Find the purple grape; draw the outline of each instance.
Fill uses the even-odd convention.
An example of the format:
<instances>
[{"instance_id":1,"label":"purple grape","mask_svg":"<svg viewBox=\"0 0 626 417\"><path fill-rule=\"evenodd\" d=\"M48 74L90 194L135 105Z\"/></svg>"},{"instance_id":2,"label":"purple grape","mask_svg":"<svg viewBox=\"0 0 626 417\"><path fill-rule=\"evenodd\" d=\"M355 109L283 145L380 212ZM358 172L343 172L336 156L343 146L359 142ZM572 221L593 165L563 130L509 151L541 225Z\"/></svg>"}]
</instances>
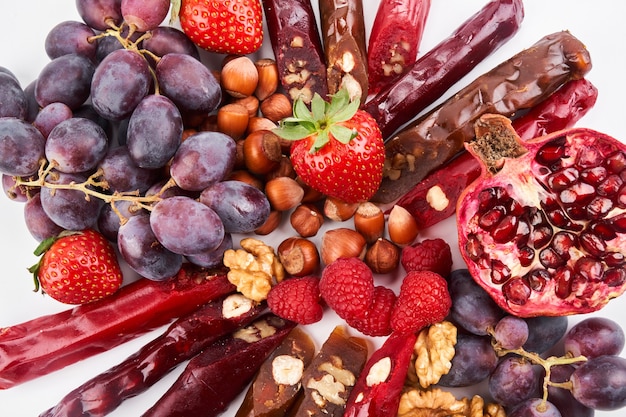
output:
<instances>
[{"instance_id":1,"label":"purple grape","mask_svg":"<svg viewBox=\"0 0 626 417\"><path fill-rule=\"evenodd\" d=\"M453 301L450 312L450 316L452 320L466 330L477 335L488 335L488 328L494 328L499 321L504 315L503 311L493 300L473 279L466 268L452 271L449 278L449 289L451 297Z\"/></svg>"},{"instance_id":2,"label":"purple grape","mask_svg":"<svg viewBox=\"0 0 626 417\"><path fill-rule=\"evenodd\" d=\"M556 316L552 317L544 316L537 316L539 317L526 318L529 330L528 340L524 343L523 347L525 350L537 353L543 353L558 343L566 333L568 326L568 319L564 316Z\"/></svg>"},{"instance_id":3,"label":"purple grape","mask_svg":"<svg viewBox=\"0 0 626 417\"><path fill-rule=\"evenodd\" d=\"M107 56L114 51L123 49L123 46L119 40L114 36L105 36L98 39L97 46L96 56L95 61L99 63Z\"/></svg>"},{"instance_id":4,"label":"purple grape","mask_svg":"<svg viewBox=\"0 0 626 417\"><path fill-rule=\"evenodd\" d=\"M200 54L195 44L180 30L174 27L168 26L161 26L150 31L150 36L143 41L142 45L144 49L148 50L157 56L162 57L171 53L177 53L189 55L200 61Z\"/></svg>"},{"instance_id":5,"label":"purple grape","mask_svg":"<svg viewBox=\"0 0 626 417\"><path fill-rule=\"evenodd\" d=\"M564 338L564 350L574 356L584 356L590 358L605 355L619 355L624 348L625 340L624 331L618 323L610 319L601 317L592 317L581 321L572 327L566 334Z\"/></svg>"},{"instance_id":6,"label":"purple grape","mask_svg":"<svg viewBox=\"0 0 626 417\"><path fill-rule=\"evenodd\" d=\"M489 377L488 387L490 395L494 398L495 401L506 407L514 406L539 394L542 386L541 369L524 358L516 355L509 355L502 358L494 370Z\"/></svg>"},{"instance_id":7,"label":"purple grape","mask_svg":"<svg viewBox=\"0 0 626 417\"><path fill-rule=\"evenodd\" d=\"M97 222L98 229L110 242L116 242L119 230L123 220L127 220L131 217L141 213L147 213L143 209L139 207L133 202L125 200L120 200L102 206Z\"/></svg>"},{"instance_id":8,"label":"purple grape","mask_svg":"<svg viewBox=\"0 0 626 417\"><path fill-rule=\"evenodd\" d=\"M189 55L178 53L169 53L162 57L156 67L156 75L161 92L172 100L183 113L199 113L204 114L212 112L221 103L222 91L219 83L209 69L201 62Z\"/></svg>"},{"instance_id":9,"label":"purple grape","mask_svg":"<svg viewBox=\"0 0 626 417\"><path fill-rule=\"evenodd\" d=\"M121 11L125 22L140 31L145 32L154 29L161 24L166 17L168 13L170 5L170 0L121 0Z\"/></svg>"},{"instance_id":10,"label":"purple grape","mask_svg":"<svg viewBox=\"0 0 626 417\"><path fill-rule=\"evenodd\" d=\"M33 124L42 134L46 139L53 128L57 126L61 122L69 119L73 117L73 111L65 103L55 102L48 105L41 109L35 118Z\"/></svg>"},{"instance_id":11,"label":"purple grape","mask_svg":"<svg viewBox=\"0 0 626 417\"><path fill-rule=\"evenodd\" d=\"M199 193L181 189L181 188L175 185L170 184L168 179L164 179L155 183L146 191L145 196L152 196L159 195L159 197L164 199L175 196L184 196L196 199L199 198ZM166 189L162 188L167 185Z\"/></svg>"},{"instance_id":12,"label":"purple grape","mask_svg":"<svg viewBox=\"0 0 626 417\"><path fill-rule=\"evenodd\" d=\"M109 187L108 191L115 192L128 192L137 191L143 194L158 178L158 171L146 169L137 166L132 159L126 146L119 146L114 148L110 149L98 166L103 172L102 178L107 181Z\"/></svg>"},{"instance_id":13,"label":"purple grape","mask_svg":"<svg viewBox=\"0 0 626 417\"><path fill-rule=\"evenodd\" d=\"M97 124L89 119L79 118L71 118L60 123L50 131L45 147L46 158L51 162L56 162L57 166L55 167L58 171L66 173L78 173L90 171L94 169L106 154L108 146L108 138L105 131Z\"/></svg>"},{"instance_id":14,"label":"purple grape","mask_svg":"<svg viewBox=\"0 0 626 417\"><path fill-rule=\"evenodd\" d=\"M22 119L25 119L27 114L28 104L26 96L17 79L6 73L0 73L0 117L14 117Z\"/></svg>"},{"instance_id":15,"label":"purple grape","mask_svg":"<svg viewBox=\"0 0 626 417\"><path fill-rule=\"evenodd\" d=\"M508 417L563 417L556 406L548 401L544 401L539 398L532 398L523 402L513 409L508 415ZM583 417L576 415L566 415L566 417Z\"/></svg>"},{"instance_id":16,"label":"purple grape","mask_svg":"<svg viewBox=\"0 0 626 417\"><path fill-rule=\"evenodd\" d=\"M548 385L548 398L559 410L563 416L572 417L593 417L595 413L594 410L583 405L574 398L569 390L561 387L557 387L552 385ZM557 365L550 368L550 381L556 383L561 383L569 381L571 375L575 369L575 367L571 365Z\"/></svg>"},{"instance_id":17,"label":"purple grape","mask_svg":"<svg viewBox=\"0 0 626 417\"><path fill-rule=\"evenodd\" d=\"M0 74L4 74L9 76L15 80L18 84L19 86L19 81L17 77L14 72L13 72L9 69L3 66L0 66Z\"/></svg>"},{"instance_id":18,"label":"purple grape","mask_svg":"<svg viewBox=\"0 0 626 417\"><path fill-rule=\"evenodd\" d=\"M150 224L155 235L162 245L173 252L183 255L190 255L203 253L217 248L224 238L224 226L218 215L211 209L205 205L191 198L182 196L175 196L160 201L153 207L150 217Z\"/></svg>"},{"instance_id":19,"label":"purple grape","mask_svg":"<svg viewBox=\"0 0 626 417\"><path fill-rule=\"evenodd\" d=\"M178 109L170 99L161 95L147 95L138 105L130 117L126 134L126 142L133 161L140 167L154 169L164 167L174 155L182 141L183 123L181 115Z\"/></svg>"},{"instance_id":20,"label":"purple grape","mask_svg":"<svg viewBox=\"0 0 626 417\"><path fill-rule=\"evenodd\" d=\"M58 102L64 103L73 110L81 106L88 99L90 92L90 86L94 75L95 67L91 60L83 56L75 54L67 54L54 59L44 66L39 74L35 88L35 97L40 106L44 107L51 103Z\"/></svg>"},{"instance_id":21,"label":"purple grape","mask_svg":"<svg viewBox=\"0 0 626 417\"><path fill-rule=\"evenodd\" d=\"M118 121L130 116L134 109L149 92L152 81L148 63L137 51L121 49L112 52L104 58L95 71L91 87L91 98L94 109L104 118Z\"/></svg>"},{"instance_id":22,"label":"purple grape","mask_svg":"<svg viewBox=\"0 0 626 417\"><path fill-rule=\"evenodd\" d=\"M27 109L25 119L26 121L33 122L35 119L40 109L39 103L37 101L35 95L35 91L37 80L33 80L23 89L27 102Z\"/></svg>"},{"instance_id":23,"label":"purple grape","mask_svg":"<svg viewBox=\"0 0 626 417\"><path fill-rule=\"evenodd\" d=\"M76 0L76 8L80 16L87 25L97 30L103 31L110 28L112 24L119 26L123 20L121 12L121 0Z\"/></svg>"},{"instance_id":24,"label":"purple grape","mask_svg":"<svg viewBox=\"0 0 626 417\"><path fill-rule=\"evenodd\" d=\"M6 175L27 177L36 174L40 167L40 163L45 157L45 139L38 129L29 123L17 118L8 117L6 118L0 118L0 172Z\"/></svg>"},{"instance_id":25,"label":"purple grape","mask_svg":"<svg viewBox=\"0 0 626 417\"><path fill-rule=\"evenodd\" d=\"M2 174L2 186L6 196L11 200L17 202L26 202L28 199L28 195L33 193L35 191L29 190L23 186L16 186L16 178L10 175Z\"/></svg>"},{"instance_id":26,"label":"purple grape","mask_svg":"<svg viewBox=\"0 0 626 417\"><path fill-rule=\"evenodd\" d=\"M200 202L213 209L220 217L224 224L225 231L229 233L248 233L252 232L266 222L271 210L269 201L264 193L256 187L240 181L230 180L232 181L221 181L205 189L200 196Z\"/></svg>"},{"instance_id":27,"label":"purple grape","mask_svg":"<svg viewBox=\"0 0 626 417\"><path fill-rule=\"evenodd\" d=\"M113 122L104 118L98 114L91 104L84 104L73 112L75 118L83 118L88 119L94 122L100 126L107 134L110 139L114 136L115 128Z\"/></svg>"},{"instance_id":28,"label":"purple grape","mask_svg":"<svg viewBox=\"0 0 626 417\"><path fill-rule=\"evenodd\" d=\"M171 162L170 169L170 174L180 188L191 191L200 191L226 178L234 167L236 155L236 143L231 137L219 132L199 132L188 137L179 147Z\"/></svg>"},{"instance_id":29,"label":"purple grape","mask_svg":"<svg viewBox=\"0 0 626 417\"><path fill-rule=\"evenodd\" d=\"M597 410L615 410L626 406L626 358L610 355L606 355L592 358L578 366L572 374L570 380L572 384L571 392L575 399L587 407Z\"/></svg>"},{"instance_id":30,"label":"purple grape","mask_svg":"<svg viewBox=\"0 0 626 417\"><path fill-rule=\"evenodd\" d=\"M507 315L501 319L495 327L493 335L498 343L505 349L514 349L521 348L528 338L529 331L527 322L524 319L514 316Z\"/></svg>"},{"instance_id":31,"label":"purple grape","mask_svg":"<svg viewBox=\"0 0 626 417\"><path fill-rule=\"evenodd\" d=\"M76 21L64 21L59 23L49 31L44 43L44 47L47 54L52 60L66 54L75 54L82 55L93 61L96 59L97 41L91 38L95 36L94 30L85 23Z\"/></svg>"},{"instance_id":32,"label":"purple grape","mask_svg":"<svg viewBox=\"0 0 626 417\"><path fill-rule=\"evenodd\" d=\"M226 233L223 240L217 248L200 254L188 255L186 257L188 261L196 265L206 268L215 268L223 265L223 256L225 251L233 248L233 243L232 234Z\"/></svg>"},{"instance_id":33,"label":"purple grape","mask_svg":"<svg viewBox=\"0 0 626 417\"><path fill-rule=\"evenodd\" d=\"M118 249L122 258L133 270L143 277L153 280L165 280L172 277L180 270L183 260L182 256L166 249L156 238L150 226L150 215L146 213L142 213L127 219L129 220L119 227L117 238Z\"/></svg>"},{"instance_id":34,"label":"purple grape","mask_svg":"<svg viewBox=\"0 0 626 417\"><path fill-rule=\"evenodd\" d=\"M457 336L457 342L455 346L455 354L451 361L451 368L447 374L443 375L440 379L439 384L445 387L467 387L478 383L486 379L496 367L498 363L498 358L491 344L491 340L489 337L479 336L473 334L459 333Z\"/></svg>"},{"instance_id":35,"label":"purple grape","mask_svg":"<svg viewBox=\"0 0 626 417\"><path fill-rule=\"evenodd\" d=\"M41 204L45 212L54 223L67 230L83 230L91 227L95 225L98 217L101 205L101 200L97 198L87 198L86 194L82 190L72 189L52 189L47 187L43 187L40 192L41 196ZM69 184L73 182L77 184L84 183L86 179L83 175L77 174L71 174L54 171L46 177L46 182L53 184Z\"/></svg>"},{"instance_id":36,"label":"purple grape","mask_svg":"<svg viewBox=\"0 0 626 417\"><path fill-rule=\"evenodd\" d=\"M57 235L64 230L64 229L53 222L43 209L41 202L40 193L36 193L24 204L24 217L26 226L33 238L40 242L46 239Z\"/></svg>"}]
</instances>

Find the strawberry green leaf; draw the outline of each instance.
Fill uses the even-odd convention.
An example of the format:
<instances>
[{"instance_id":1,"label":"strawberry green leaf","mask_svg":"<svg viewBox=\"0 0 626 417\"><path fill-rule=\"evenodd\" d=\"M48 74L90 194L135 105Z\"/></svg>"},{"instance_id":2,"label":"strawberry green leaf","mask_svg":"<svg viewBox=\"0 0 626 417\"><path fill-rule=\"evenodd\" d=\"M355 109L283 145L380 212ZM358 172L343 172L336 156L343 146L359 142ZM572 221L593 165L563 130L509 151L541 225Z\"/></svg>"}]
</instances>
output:
<instances>
[{"instance_id":1,"label":"strawberry green leaf","mask_svg":"<svg viewBox=\"0 0 626 417\"><path fill-rule=\"evenodd\" d=\"M335 139L344 144L348 144L353 138L357 136L358 132L354 129L351 129L342 125L333 124L329 128L330 132Z\"/></svg>"},{"instance_id":2,"label":"strawberry green leaf","mask_svg":"<svg viewBox=\"0 0 626 417\"><path fill-rule=\"evenodd\" d=\"M326 112L327 104L319 94L315 93L311 101L311 110L314 120L320 121L324 119Z\"/></svg>"},{"instance_id":3,"label":"strawberry green leaf","mask_svg":"<svg viewBox=\"0 0 626 417\"><path fill-rule=\"evenodd\" d=\"M312 131L315 131L310 129L306 126L301 124L292 124L282 123L280 127L272 131L282 138L286 140L294 141L303 139L311 135Z\"/></svg>"}]
</instances>

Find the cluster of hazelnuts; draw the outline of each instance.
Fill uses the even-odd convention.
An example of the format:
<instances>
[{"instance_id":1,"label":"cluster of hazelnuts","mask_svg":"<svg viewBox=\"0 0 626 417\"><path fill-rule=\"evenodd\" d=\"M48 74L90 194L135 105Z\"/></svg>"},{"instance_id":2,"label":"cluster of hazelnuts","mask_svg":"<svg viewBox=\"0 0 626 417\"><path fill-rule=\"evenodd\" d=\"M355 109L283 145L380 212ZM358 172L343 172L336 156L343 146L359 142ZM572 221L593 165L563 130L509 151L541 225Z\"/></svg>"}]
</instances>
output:
<instances>
[{"instance_id":1,"label":"cluster of hazelnuts","mask_svg":"<svg viewBox=\"0 0 626 417\"><path fill-rule=\"evenodd\" d=\"M273 59L265 58L254 61L249 56L226 56L217 75L224 93L223 103L216 112L189 130L189 134L199 130L215 130L230 135L237 143L237 161L230 178L248 183L262 190L269 200L272 210L266 222L254 232L258 235L268 235L278 228L286 217L296 234L282 241L277 248L277 253L287 273L293 276L304 276L312 274L339 257L358 257L364 260L374 272L384 274L394 271L399 265L402 247L410 244L417 238L418 228L413 216L401 206L394 206L386 212L379 206L370 202L351 204L326 196L309 187L299 179L291 164L289 157L290 142L282 139L272 131L281 120L292 115L292 99L280 90L277 64ZM319 246L310 239L318 234L326 221L340 222L337 227L329 228L323 232Z\"/></svg>"}]
</instances>

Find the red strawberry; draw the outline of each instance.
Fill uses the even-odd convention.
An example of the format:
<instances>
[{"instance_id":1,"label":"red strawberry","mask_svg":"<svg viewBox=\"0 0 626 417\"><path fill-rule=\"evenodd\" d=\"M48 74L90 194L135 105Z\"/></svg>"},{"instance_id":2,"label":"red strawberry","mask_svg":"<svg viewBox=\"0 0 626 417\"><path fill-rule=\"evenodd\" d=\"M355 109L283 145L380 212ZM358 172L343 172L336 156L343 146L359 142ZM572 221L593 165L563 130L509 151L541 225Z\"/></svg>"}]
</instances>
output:
<instances>
[{"instance_id":1,"label":"red strawberry","mask_svg":"<svg viewBox=\"0 0 626 417\"><path fill-rule=\"evenodd\" d=\"M29 270L34 273L36 282L36 290L40 286L43 291L51 297L63 303L70 304L84 304L110 295L117 291L122 284L123 278L119 263L115 252L110 243L99 233L93 230L86 230L77 232L62 232L59 237L47 239L41 243L35 252L36 255L44 254L38 263Z\"/></svg>"},{"instance_id":2,"label":"red strawberry","mask_svg":"<svg viewBox=\"0 0 626 417\"><path fill-rule=\"evenodd\" d=\"M390 319L393 308L397 298L394 292L390 289L383 286L376 286L374 289L373 301L371 305L367 310L363 316L356 318L346 320L347 324L366 335L373 336L388 336L392 331L390 323Z\"/></svg>"},{"instance_id":3,"label":"red strawberry","mask_svg":"<svg viewBox=\"0 0 626 417\"><path fill-rule=\"evenodd\" d=\"M358 258L340 258L327 265L324 269L320 281L320 292L322 297L326 302L339 316L345 320L349 320L363 316L372 303L374 298L374 288L373 273L365 263Z\"/></svg>"},{"instance_id":4,"label":"red strawberry","mask_svg":"<svg viewBox=\"0 0 626 417\"><path fill-rule=\"evenodd\" d=\"M406 272L417 271L430 271L435 272L446 278L450 274L452 267L452 260L451 249L448 243L444 240L439 238L434 239L427 239L409 246L403 247L401 257L401 263Z\"/></svg>"},{"instance_id":5,"label":"red strawberry","mask_svg":"<svg viewBox=\"0 0 626 417\"><path fill-rule=\"evenodd\" d=\"M271 311L278 316L283 318L303 325L310 324L320 321L323 315L323 311L319 290L319 278L312 276L292 278L284 280L272 287L268 294L267 299L268 306Z\"/></svg>"},{"instance_id":6,"label":"red strawberry","mask_svg":"<svg viewBox=\"0 0 626 417\"><path fill-rule=\"evenodd\" d=\"M206 50L217 53L243 55L253 53L259 49L263 40L263 17L261 4L259 0L182 0L179 12L179 18L182 30L195 44Z\"/></svg>"},{"instance_id":7,"label":"red strawberry","mask_svg":"<svg viewBox=\"0 0 626 417\"><path fill-rule=\"evenodd\" d=\"M391 315L391 326L394 331L405 332L416 332L426 326L442 321L447 315L452 304L446 281L441 275L430 271L414 271L408 273L402 282L399 295Z\"/></svg>"},{"instance_id":8,"label":"red strawberry","mask_svg":"<svg viewBox=\"0 0 626 417\"><path fill-rule=\"evenodd\" d=\"M295 100L293 108L293 116L282 120L276 133L284 139L296 141L292 144L290 152L291 161L296 172L305 183L323 194L351 203L367 201L378 189L382 180L382 173L385 156L384 145L380 130L375 120L367 112L359 110L360 100L351 100L346 90L342 89L334 95L329 104L316 94L312 100L310 111L301 100Z\"/></svg>"}]
</instances>

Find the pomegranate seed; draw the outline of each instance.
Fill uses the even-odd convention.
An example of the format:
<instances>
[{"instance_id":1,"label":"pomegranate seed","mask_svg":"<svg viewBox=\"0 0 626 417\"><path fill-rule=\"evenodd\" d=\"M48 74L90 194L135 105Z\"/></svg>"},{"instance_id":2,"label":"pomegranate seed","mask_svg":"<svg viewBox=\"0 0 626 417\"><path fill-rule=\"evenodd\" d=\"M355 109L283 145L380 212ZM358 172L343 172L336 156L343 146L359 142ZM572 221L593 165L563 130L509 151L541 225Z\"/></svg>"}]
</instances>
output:
<instances>
[{"instance_id":1,"label":"pomegranate seed","mask_svg":"<svg viewBox=\"0 0 626 417\"><path fill-rule=\"evenodd\" d=\"M550 274L544 269L538 269L532 271L528 273L525 277L531 289L538 292L542 291L545 287L546 283L550 280Z\"/></svg>"},{"instance_id":2,"label":"pomegranate seed","mask_svg":"<svg viewBox=\"0 0 626 417\"><path fill-rule=\"evenodd\" d=\"M522 305L526 303L530 297L531 293L531 290L528 284L521 278L517 276L517 278L512 279L505 283L502 288L503 295L504 295L508 302L519 305Z\"/></svg>"},{"instance_id":3,"label":"pomegranate seed","mask_svg":"<svg viewBox=\"0 0 626 417\"><path fill-rule=\"evenodd\" d=\"M605 254L607 248L605 242L598 236L592 233L588 232L583 232L580 236L580 240L582 248L592 255L598 257L600 257Z\"/></svg>"},{"instance_id":4,"label":"pomegranate seed","mask_svg":"<svg viewBox=\"0 0 626 417\"><path fill-rule=\"evenodd\" d=\"M498 224L493 230L492 233L493 238L496 243L503 243L510 242L515 236L517 232L518 221L518 217L511 215L506 215Z\"/></svg>"},{"instance_id":5,"label":"pomegranate seed","mask_svg":"<svg viewBox=\"0 0 626 417\"><path fill-rule=\"evenodd\" d=\"M502 261L498 260L493 260L491 263L491 279L493 283L498 284L503 284L511 278L511 271Z\"/></svg>"},{"instance_id":6,"label":"pomegranate seed","mask_svg":"<svg viewBox=\"0 0 626 417\"><path fill-rule=\"evenodd\" d=\"M585 206L579 205L574 205L576 206L572 206L566 207L565 212L570 219L575 220L585 220L588 218L588 214Z\"/></svg>"},{"instance_id":7,"label":"pomegranate seed","mask_svg":"<svg viewBox=\"0 0 626 417\"><path fill-rule=\"evenodd\" d=\"M547 247L539 252L539 260L542 265L546 268L557 268L566 264L566 260L565 260L551 247Z\"/></svg>"},{"instance_id":8,"label":"pomegranate seed","mask_svg":"<svg viewBox=\"0 0 626 417\"><path fill-rule=\"evenodd\" d=\"M552 242L552 246L555 251L559 256L569 259L570 257L569 252L571 248L577 246L577 236L569 232L564 231L560 231L555 234Z\"/></svg>"},{"instance_id":9,"label":"pomegranate seed","mask_svg":"<svg viewBox=\"0 0 626 417\"><path fill-rule=\"evenodd\" d=\"M588 169L582 171L580 175L581 180L589 184L594 186L599 184L607 178L608 174L606 168L599 166L601 167L596 167Z\"/></svg>"},{"instance_id":10,"label":"pomegranate seed","mask_svg":"<svg viewBox=\"0 0 626 417\"><path fill-rule=\"evenodd\" d=\"M577 231L582 230L583 226L575 223L570 220L560 208L556 210L550 211L546 213L548 218L553 225L559 228L569 230Z\"/></svg>"},{"instance_id":11,"label":"pomegranate seed","mask_svg":"<svg viewBox=\"0 0 626 417\"><path fill-rule=\"evenodd\" d=\"M490 230L494 227L501 221L505 214L505 210L503 206L498 205L488 210L482 214L478 220L478 225L482 228L486 230Z\"/></svg>"},{"instance_id":12,"label":"pomegranate seed","mask_svg":"<svg viewBox=\"0 0 626 417\"><path fill-rule=\"evenodd\" d=\"M508 193L506 191L503 187L492 187L481 191L478 195L478 199L479 203L478 210L480 212L484 212L490 209L501 202L503 198L508 197Z\"/></svg>"},{"instance_id":13,"label":"pomegranate seed","mask_svg":"<svg viewBox=\"0 0 626 417\"><path fill-rule=\"evenodd\" d=\"M517 200L513 199L510 199L508 203L508 213L518 217L524 214L525 210L524 206L520 204Z\"/></svg>"},{"instance_id":14,"label":"pomegranate seed","mask_svg":"<svg viewBox=\"0 0 626 417\"><path fill-rule=\"evenodd\" d=\"M554 191L560 191L565 189L574 183L579 177L579 171L574 167L570 167L550 175L547 179L547 184L550 189Z\"/></svg>"},{"instance_id":15,"label":"pomegranate seed","mask_svg":"<svg viewBox=\"0 0 626 417\"><path fill-rule=\"evenodd\" d=\"M530 266L531 265L533 261L535 256L535 252L534 249L533 249L528 246L525 246L521 248L520 247L518 255L520 263L521 266L526 267Z\"/></svg>"},{"instance_id":16,"label":"pomegranate seed","mask_svg":"<svg viewBox=\"0 0 626 417\"><path fill-rule=\"evenodd\" d=\"M597 190L597 194L604 196L613 196L617 194L624 183L622 179L621 179L619 175L613 174L606 178L603 182L598 185Z\"/></svg>"},{"instance_id":17,"label":"pomegranate seed","mask_svg":"<svg viewBox=\"0 0 626 417\"><path fill-rule=\"evenodd\" d=\"M596 282L601 280L603 275L604 269L602 263L593 258L587 257L580 257L576 262L574 266L574 270L588 280Z\"/></svg>"},{"instance_id":18,"label":"pomegranate seed","mask_svg":"<svg viewBox=\"0 0 626 417\"><path fill-rule=\"evenodd\" d=\"M591 232L597 235L601 238L607 241L611 240L617 237L617 232L614 226L606 221L600 221L602 222L597 222L590 225Z\"/></svg>"},{"instance_id":19,"label":"pomegranate seed","mask_svg":"<svg viewBox=\"0 0 626 417\"><path fill-rule=\"evenodd\" d=\"M610 172L615 173L619 173L623 172L626 168L626 156L622 151L617 151L609 156L605 161L605 165Z\"/></svg>"},{"instance_id":20,"label":"pomegranate seed","mask_svg":"<svg viewBox=\"0 0 626 417\"><path fill-rule=\"evenodd\" d=\"M610 211L613 207L613 202L609 199L605 197L596 197L588 204L586 209L589 218L593 219L597 219L604 218Z\"/></svg>"},{"instance_id":21,"label":"pomegranate seed","mask_svg":"<svg viewBox=\"0 0 626 417\"><path fill-rule=\"evenodd\" d=\"M618 287L622 285L626 282L626 271L622 268L613 268L606 270L603 278L603 282L612 287Z\"/></svg>"},{"instance_id":22,"label":"pomegranate seed","mask_svg":"<svg viewBox=\"0 0 626 417\"><path fill-rule=\"evenodd\" d=\"M622 214L616 216L610 219L610 223L611 227L613 227L617 233L626 233L626 213L622 213Z\"/></svg>"},{"instance_id":23,"label":"pomegranate seed","mask_svg":"<svg viewBox=\"0 0 626 417\"><path fill-rule=\"evenodd\" d=\"M608 267L619 267L623 266L626 258L623 253L617 252L610 252L603 258Z\"/></svg>"},{"instance_id":24,"label":"pomegranate seed","mask_svg":"<svg viewBox=\"0 0 626 417\"><path fill-rule=\"evenodd\" d=\"M533 229L532 238L533 245L535 249L539 249L545 247L550 241L552 237L553 233L552 228L548 225L542 225Z\"/></svg>"},{"instance_id":25,"label":"pomegranate seed","mask_svg":"<svg viewBox=\"0 0 626 417\"><path fill-rule=\"evenodd\" d=\"M620 190L617 196L616 200L618 207L623 209L626 208L626 186L625 186L620 189Z\"/></svg>"},{"instance_id":26,"label":"pomegranate seed","mask_svg":"<svg viewBox=\"0 0 626 417\"><path fill-rule=\"evenodd\" d=\"M563 267L558 269L555 273L553 279L556 283L555 288L555 294L560 298L565 299L571 294L572 288L573 274L571 270L567 267Z\"/></svg>"},{"instance_id":27,"label":"pomegranate seed","mask_svg":"<svg viewBox=\"0 0 626 417\"><path fill-rule=\"evenodd\" d=\"M469 258L476 262L481 259L484 253L483 247L477 236L472 234L468 238L464 249Z\"/></svg>"},{"instance_id":28,"label":"pomegranate seed","mask_svg":"<svg viewBox=\"0 0 626 417\"><path fill-rule=\"evenodd\" d=\"M518 226L515 240L518 248L523 248L521 247L527 246L530 239L532 229L528 220L526 217L521 217L518 222Z\"/></svg>"},{"instance_id":29,"label":"pomegranate seed","mask_svg":"<svg viewBox=\"0 0 626 417\"><path fill-rule=\"evenodd\" d=\"M592 168L601 165L604 160L604 157L598 148L594 146L595 147L585 147L579 151L576 160L576 165L585 168Z\"/></svg>"},{"instance_id":30,"label":"pomegranate seed","mask_svg":"<svg viewBox=\"0 0 626 417\"><path fill-rule=\"evenodd\" d=\"M581 205L585 204L592 199L595 195L596 191L594 187L588 184L581 182L575 184L571 187L560 192L559 196L559 200L564 204L574 204Z\"/></svg>"},{"instance_id":31,"label":"pomegranate seed","mask_svg":"<svg viewBox=\"0 0 626 417\"><path fill-rule=\"evenodd\" d=\"M549 166L561 160L561 158L565 157L565 147L564 147L566 140L565 136L562 136L544 145L537 153L535 159L538 163L545 166Z\"/></svg>"}]
</instances>

